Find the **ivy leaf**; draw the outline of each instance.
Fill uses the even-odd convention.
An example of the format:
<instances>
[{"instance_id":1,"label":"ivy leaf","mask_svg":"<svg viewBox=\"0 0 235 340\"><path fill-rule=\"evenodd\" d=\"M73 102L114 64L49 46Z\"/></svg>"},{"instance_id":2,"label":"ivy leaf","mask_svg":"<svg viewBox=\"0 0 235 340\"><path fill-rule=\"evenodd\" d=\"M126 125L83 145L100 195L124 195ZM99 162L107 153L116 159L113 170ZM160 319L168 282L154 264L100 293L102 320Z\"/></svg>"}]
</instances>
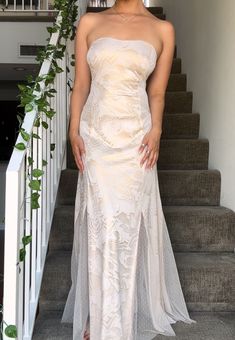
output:
<instances>
[{"instance_id":1,"label":"ivy leaf","mask_svg":"<svg viewBox=\"0 0 235 340\"><path fill-rule=\"evenodd\" d=\"M42 165L45 166L49 163L45 160L42 160Z\"/></svg>"},{"instance_id":2,"label":"ivy leaf","mask_svg":"<svg viewBox=\"0 0 235 340\"><path fill-rule=\"evenodd\" d=\"M25 246L31 242L32 240L32 235L26 235L28 236L24 236L22 239L22 242L24 246Z\"/></svg>"},{"instance_id":3,"label":"ivy leaf","mask_svg":"<svg viewBox=\"0 0 235 340\"><path fill-rule=\"evenodd\" d=\"M48 123L44 121L42 121L42 126L46 129L48 129Z\"/></svg>"},{"instance_id":4,"label":"ivy leaf","mask_svg":"<svg viewBox=\"0 0 235 340\"><path fill-rule=\"evenodd\" d=\"M33 163L34 162L32 157L28 156L28 163L30 167Z\"/></svg>"},{"instance_id":5,"label":"ivy leaf","mask_svg":"<svg viewBox=\"0 0 235 340\"><path fill-rule=\"evenodd\" d=\"M35 128L36 127L39 127L40 125L40 120L41 119L37 118L34 123Z\"/></svg>"},{"instance_id":6,"label":"ivy leaf","mask_svg":"<svg viewBox=\"0 0 235 340\"><path fill-rule=\"evenodd\" d=\"M39 83L37 83L35 87L36 91L40 92L41 88Z\"/></svg>"},{"instance_id":7,"label":"ivy leaf","mask_svg":"<svg viewBox=\"0 0 235 340\"><path fill-rule=\"evenodd\" d=\"M30 136L24 129L20 129L20 133L22 137L25 141L29 141L30 137Z\"/></svg>"},{"instance_id":8,"label":"ivy leaf","mask_svg":"<svg viewBox=\"0 0 235 340\"><path fill-rule=\"evenodd\" d=\"M9 337L10 338L17 338L17 327L14 325L8 325L5 329L5 335Z\"/></svg>"},{"instance_id":9,"label":"ivy leaf","mask_svg":"<svg viewBox=\"0 0 235 340\"><path fill-rule=\"evenodd\" d=\"M50 93L58 93L56 92L58 91L53 88L47 91Z\"/></svg>"},{"instance_id":10,"label":"ivy leaf","mask_svg":"<svg viewBox=\"0 0 235 340\"><path fill-rule=\"evenodd\" d=\"M33 108L32 104L28 103L29 104L26 104L25 108L25 112L29 112L33 110Z\"/></svg>"},{"instance_id":11,"label":"ivy leaf","mask_svg":"<svg viewBox=\"0 0 235 340\"><path fill-rule=\"evenodd\" d=\"M56 72L58 73L62 73L64 70L58 66L56 68Z\"/></svg>"},{"instance_id":12,"label":"ivy leaf","mask_svg":"<svg viewBox=\"0 0 235 340\"><path fill-rule=\"evenodd\" d=\"M44 173L44 171L39 169L33 169L32 172L32 176L37 178L42 176Z\"/></svg>"},{"instance_id":13,"label":"ivy leaf","mask_svg":"<svg viewBox=\"0 0 235 340\"><path fill-rule=\"evenodd\" d=\"M40 194L36 192L33 192L31 196L31 198L36 199L38 199L40 196Z\"/></svg>"},{"instance_id":14,"label":"ivy leaf","mask_svg":"<svg viewBox=\"0 0 235 340\"><path fill-rule=\"evenodd\" d=\"M48 27L46 28L47 30L50 34L53 33L57 32L57 28L52 27Z\"/></svg>"},{"instance_id":15,"label":"ivy leaf","mask_svg":"<svg viewBox=\"0 0 235 340\"><path fill-rule=\"evenodd\" d=\"M33 77L30 73L30 75L27 75L26 78L28 82L29 83L33 82Z\"/></svg>"},{"instance_id":16,"label":"ivy leaf","mask_svg":"<svg viewBox=\"0 0 235 340\"><path fill-rule=\"evenodd\" d=\"M26 149L26 147L24 143L17 143L14 147L19 150L21 150L21 151Z\"/></svg>"},{"instance_id":17,"label":"ivy leaf","mask_svg":"<svg viewBox=\"0 0 235 340\"><path fill-rule=\"evenodd\" d=\"M56 112L52 109L48 111L46 111L46 116L51 119L52 119L53 115L54 116Z\"/></svg>"},{"instance_id":18,"label":"ivy leaf","mask_svg":"<svg viewBox=\"0 0 235 340\"><path fill-rule=\"evenodd\" d=\"M32 193L31 198L31 205L32 209L38 209L40 206L38 202L38 200L40 196L37 192L33 192L35 193Z\"/></svg>"},{"instance_id":19,"label":"ivy leaf","mask_svg":"<svg viewBox=\"0 0 235 340\"><path fill-rule=\"evenodd\" d=\"M33 138L37 139L41 139L41 137L37 134L34 133L32 134Z\"/></svg>"},{"instance_id":20,"label":"ivy leaf","mask_svg":"<svg viewBox=\"0 0 235 340\"><path fill-rule=\"evenodd\" d=\"M20 251L20 262L25 260L26 251L25 248L21 248Z\"/></svg>"},{"instance_id":21,"label":"ivy leaf","mask_svg":"<svg viewBox=\"0 0 235 340\"><path fill-rule=\"evenodd\" d=\"M41 184L39 180L31 180L29 184L29 187L33 190L39 191L41 190L40 187Z\"/></svg>"},{"instance_id":22,"label":"ivy leaf","mask_svg":"<svg viewBox=\"0 0 235 340\"><path fill-rule=\"evenodd\" d=\"M20 125L21 125L23 121L21 116L18 114L17 117L17 119Z\"/></svg>"},{"instance_id":23,"label":"ivy leaf","mask_svg":"<svg viewBox=\"0 0 235 340\"><path fill-rule=\"evenodd\" d=\"M55 149L55 143L51 143L50 147L50 151L54 151Z\"/></svg>"},{"instance_id":24,"label":"ivy leaf","mask_svg":"<svg viewBox=\"0 0 235 340\"><path fill-rule=\"evenodd\" d=\"M22 84L17 84L17 85L19 89L19 90L23 92L23 91L27 90L27 89L26 85Z\"/></svg>"},{"instance_id":25,"label":"ivy leaf","mask_svg":"<svg viewBox=\"0 0 235 340\"><path fill-rule=\"evenodd\" d=\"M46 94L49 98L53 98L54 96L54 95L48 92L46 92Z\"/></svg>"}]
</instances>

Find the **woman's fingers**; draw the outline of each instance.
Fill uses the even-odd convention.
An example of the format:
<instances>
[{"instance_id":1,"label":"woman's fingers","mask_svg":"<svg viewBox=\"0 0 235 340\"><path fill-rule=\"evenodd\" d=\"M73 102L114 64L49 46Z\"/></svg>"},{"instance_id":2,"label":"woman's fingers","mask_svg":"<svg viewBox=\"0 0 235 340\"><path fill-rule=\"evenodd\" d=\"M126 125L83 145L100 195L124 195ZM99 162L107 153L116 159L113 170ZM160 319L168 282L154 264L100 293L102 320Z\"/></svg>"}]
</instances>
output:
<instances>
[{"instance_id":1,"label":"woman's fingers","mask_svg":"<svg viewBox=\"0 0 235 340\"><path fill-rule=\"evenodd\" d=\"M152 168L153 164L154 157L155 155L155 151L154 153L153 149L149 155L146 165L146 168Z\"/></svg>"},{"instance_id":2,"label":"woman's fingers","mask_svg":"<svg viewBox=\"0 0 235 340\"><path fill-rule=\"evenodd\" d=\"M77 166L82 173L84 170L84 166L82 158L81 154L82 155L81 151L78 146L75 146L73 150L75 161Z\"/></svg>"},{"instance_id":3,"label":"woman's fingers","mask_svg":"<svg viewBox=\"0 0 235 340\"><path fill-rule=\"evenodd\" d=\"M147 167L148 167L152 168L157 161L158 160L159 152L159 143L156 148L155 146L155 148L151 154L148 161Z\"/></svg>"},{"instance_id":4,"label":"woman's fingers","mask_svg":"<svg viewBox=\"0 0 235 340\"><path fill-rule=\"evenodd\" d=\"M81 158L79 152L75 152L74 156L76 164L80 171L83 171L83 166Z\"/></svg>"},{"instance_id":5,"label":"woman's fingers","mask_svg":"<svg viewBox=\"0 0 235 340\"><path fill-rule=\"evenodd\" d=\"M154 165L158 157L159 149L158 145L157 147L153 147L151 142L142 140L142 145L144 142L145 146L141 145L139 148L139 150L140 154L143 150L145 150L144 155L141 160L140 162L141 168L146 161L145 168L152 168Z\"/></svg>"},{"instance_id":6,"label":"woman's fingers","mask_svg":"<svg viewBox=\"0 0 235 340\"><path fill-rule=\"evenodd\" d=\"M140 165L141 163L141 167L143 164L148 158L151 152L151 151L148 145L147 145L145 149L145 153L141 160Z\"/></svg>"},{"instance_id":7,"label":"woman's fingers","mask_svg":"<svg viewBox=\"0 0 235 340\"><path fill-rule=\"evenodd\" d=\"M85 147L84 142L81 136L77 135L71 139L71 141L72 149L76 165L82 173L84 170L84 163L82 157L84 153L85 155Z\"/></svg>"},{"instance_id":8,"label":"woman's fingers","mask_svg":"<svg viewBox=\"0 0 235 340\"><path fill-rule=\"evenodd\" d=\"M148 142L147 137L144 137L140 146L138 150L140 154L141 152L142 154L142 152L146 146Z\"/></svg>"}]
</instances>

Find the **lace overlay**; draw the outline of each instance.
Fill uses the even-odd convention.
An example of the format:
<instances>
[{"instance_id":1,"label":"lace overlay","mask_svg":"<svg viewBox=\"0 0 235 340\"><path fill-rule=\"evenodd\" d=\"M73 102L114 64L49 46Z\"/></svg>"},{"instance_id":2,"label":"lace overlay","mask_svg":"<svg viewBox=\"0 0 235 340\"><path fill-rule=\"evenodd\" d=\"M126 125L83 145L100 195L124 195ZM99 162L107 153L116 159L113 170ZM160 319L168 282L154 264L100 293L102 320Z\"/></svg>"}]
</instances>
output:
<instances>
[{"instance_id":1,"label":"lace overlay","mask_svg":"<svg viewBox=\"0 0 235 340\"><path fill-rule=\"evenodd\" d=\"M176 335L171 325L179 320L189 323L194 322L189 316L184 299L173 252L161 204L157 173L157 163L151 170L139 166L142 155L137 152L144 134L151 128L151 117L146 89L146 80L155 67L157 55L153 45L141 40L123 40L107 37L94 40L88 51L87 58L90 67L92 79L90 92L81 114L80 131L85 143L86 155L83 159L85 164L84 174L79 174L75 206L74 235L71 263L71 273L72 285L68 295L61 322L73 322L73 340L82 340L88 316L90 323L90 340L151 340L159 333L171 336Z\"/></svg>"}]
</instances>

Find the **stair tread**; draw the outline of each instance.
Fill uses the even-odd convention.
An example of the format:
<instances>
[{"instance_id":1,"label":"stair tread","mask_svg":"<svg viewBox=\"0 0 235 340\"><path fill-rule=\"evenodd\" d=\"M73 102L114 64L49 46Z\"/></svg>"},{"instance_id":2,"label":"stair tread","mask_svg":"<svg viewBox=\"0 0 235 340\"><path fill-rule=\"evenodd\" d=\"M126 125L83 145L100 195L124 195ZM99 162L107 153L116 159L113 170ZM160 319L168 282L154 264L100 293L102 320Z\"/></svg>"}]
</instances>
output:
<instances>
[{"instance_id":1,"label":"stair tread","mask_svg":"<svg viewBox=\"0 0 235 340\"><path fill-rule=\"evenodd\" d=\"M163 206L163 210L165 217L171 240L174 251L187 252L203 252L208 251L212 252L221 251L230 252L234 250L235 238L235 212L228 208L221 206ZM68 250L72 248L74 223L74 206L69 206L63 205L56 208L52 228L50 240L50 249L55 250Z\"/></svg>"},{"instance_id":2,"label":"stair tread","mask_svg":"<svg viewBox=\"0 0 235 340\"><path fill-rule=\"evenodd\" d=\"M182 61L181 63L181 58L174 57L173 60L171 71L171 74L179 74L181 73L182 65L181 67Z\"/></svg>"},{"instance_id":3,"label":"stair tread","mask_svg":"<svg viewBox=\"0 0 235 340\"><path fill-rule=\"evenodd\" d=\"M225 270L232 272L232 268L235 274L235 256L233 252L207 252L182 252L174 251L174 254L178 269L180 270L205 269L205 268L210 269L215 268L219 271L220 270L226 271ZM66 272L71 272L69 267L71 258L72 250L50 250L47 256L47 266L50 267L50 273L54 273L59 274L58 272L65 273L64 269L66 268Z\"/></svg>"},{"instance_id":4,"label":"stair tread","mask_svg":"<svg viewBox=\"0 0 235 340\"><path fill-rule=\"evenodd\" d=\"M158 169L204 169L204 170L208 169L209 145L208 139L204 138L165 138L163 136L160 143L160 149L158 163ZM69 168L77 169L71 147L68 142L67 149L67 156L68 164Z\"/></svg>"},{"instance_id":5,"label":"stair tread","mask_svg":"<svg viewBox=\"0 0 235 340\"><path fill-rule=\"evenodd\" d=\"M235 258L234 253L222 252L210 253L212 252L174 252L180 280L185 298L190 310L199 311L208 311L212 310L223 311L234 311L235 305L235 300L233 292L233 284L235 277ZM59 310L63 309L64 304L71 285L71 251L49 251L46 262L44 274L46 278L42 283L39 305L42 310L55 309Z\"/></svg>"},{"instance_id":6,"label":"stair tread","mask_svg":"<svg viewBox=\"0 0 235 340\"><path fill-rule=\"evenodd\" d=\"M177 91L186 91L187 89L187 78L186 74L180 73L171 73L169 79L166 91L168 92Z\"/></svg>"},{"instance_id":7,"label":"stair tread","mask_svg":"<svg viewBox=\"0 0 235 340\"><path fill-rule=\"evenodd\" d=\"M213 169L198 169L196 170L192 169L176 170L170 169L172 170L158 170L159 186L162 203L164 205L201 205L218 206L220 201L221 181L221 176L220 171ZM74 203L76 191L76 185L79 174L78 169L64 169L61 174L61 179L57 198L58 198L57 204L66 204L70 205Z\"/></svg>"},{"instance_id":8,"label":"stair tread","mask_svg":"<svg viewBox=\"0 0 235 340\"><path fill-rule=\"evenodd\" d=\"M175 340L203 340L207 339L220 340L231 340L235 338L235 325L234 321L235 317L235 312L191 312L190 317L198 322L194 324L188 324L181 322L176 322L172 326L176 333ZM72 323L61 323L62 311L43 311L45 312L37 317L34 332L32 340L65 340L72 339ZM165 336L159 335L154 339L165 340Z\"/></svg>"},{"instance_id":9,"label":"stair tread","mask_svg":"<svg viewBox=\"0 0 235 340\"><path fill-rule=\"evenodd\" d=\"M169 139L161 138L161 142L162 141L169 143L209 143L209 140L206 138L182 138L178 139L180 138L175 138Z\"/></svg>"},{"instance_id":10,"label":"stair tread","mask_svg":"<svg viewBox=\"0 0 235 340\"><path fill-rule=\"evenodd\" d=\"M185 173L188 174L193 173L197 174L204 173L216 173L220 174L220 171L217 169L169 169L167 170L158 170L158 172L163 173L177 173L181 174ZM66 173L77 174L79 171L76 169L71 169L67 168L62 170L62 173Z\"/></svg>"},{"instance_id":11,"label":"stair tread","mask_svg":"<svg viewBox=\"0 0 235 340\"><path fill-rule=\"evenodd\" d=\"M184 252L175 252L176 262L177 260L177 265L179 269L193 268L208 268L215 267L218 269L225 269L230 271L232 265L235 273L235 258L234 253L220 252Z\"/></svg>"},{"instance_id":12,"label":"stair tread","mask_svg":"<svg viewBox=\"0 0 235 340\"><path fill-rule=\"evenodd\" d=\"M177 212L181 213L186 211L187 212L191 215L192 214L205 213L209 214L213 212L213 214L220 215L226 213L231 213L235 215L235 212L231 209L224 206L210 206L198 205L199 206L184 205L180 206L176 205L163 206L164 210L167 212ZM55 208L55 212L64 216L66 214L73 214L74 212L74 205L65 205L61 204Z\"/></svg>"}]
</instances>

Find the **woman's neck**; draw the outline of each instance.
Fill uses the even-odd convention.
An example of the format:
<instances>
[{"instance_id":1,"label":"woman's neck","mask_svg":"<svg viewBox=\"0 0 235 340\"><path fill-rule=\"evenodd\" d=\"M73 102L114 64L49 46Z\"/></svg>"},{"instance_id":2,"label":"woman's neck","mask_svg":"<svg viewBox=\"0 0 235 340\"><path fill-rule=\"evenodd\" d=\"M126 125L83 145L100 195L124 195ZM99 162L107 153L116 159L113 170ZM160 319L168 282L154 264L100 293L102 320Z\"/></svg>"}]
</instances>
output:
<instances>
[{"instance_id":1,"label":"woman's neck","mask_svg":"<svg viewBox=\"0 0 235 340\"><path fill-rule=\"evenodd\" d=\"M115 7L115 9L120 13L124 13L122 14L129 13L139 13L144 12L145 8L145 7L142 0L116 0L113 6L111 7Z\"/></svg>"}]
</instances>

